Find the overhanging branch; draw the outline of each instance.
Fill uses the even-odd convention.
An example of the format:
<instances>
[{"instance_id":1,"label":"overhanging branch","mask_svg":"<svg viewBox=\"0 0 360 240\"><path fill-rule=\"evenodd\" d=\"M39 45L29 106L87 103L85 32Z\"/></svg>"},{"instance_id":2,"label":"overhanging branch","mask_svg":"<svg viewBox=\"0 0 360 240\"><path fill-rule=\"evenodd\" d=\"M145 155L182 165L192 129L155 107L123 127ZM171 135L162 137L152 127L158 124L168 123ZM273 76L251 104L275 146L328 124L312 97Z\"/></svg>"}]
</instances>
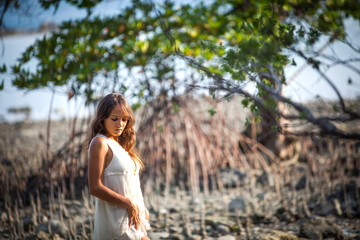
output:
<instances>
[{"instance_id":1,"label":"overhanging branch","mask_svg":"<svg viewBox=\"0 0 360 240\"><path fill-rule=\"evenodd\" d=\"M331 121L333 120L332 118L320 117L319 118L315 117L310 109L300 104L294 102L290 99L286 98L282 96L275 90L269 87L260 81L255 80L257 79L251 79L255 81L262 86L265 91L271 94L276 100L290 105L299 112L299 115L292 115L290 116L283 113L276 109L275 110L278 115L282 117L294 120L306 120L316 126L320 129L319 135L323 135L334 136L343 138L360 139L360 134L356 133L346 133L338 129ZM200 71L204 72L207 76L216 80L216 85L203 87L203 88L220 90L241 95L251 99L256 102L259 106L263 108L267 108L263 100L238 87L234 86L233 81L224 79L221 75L213 73L206 67L201 64L195 60L186 56L179 51L176 51L175 54L179 56L191 65ZM349 121L359 119L354 116L349 117L351 118L343 118ZM341 118L337 118L336 121L341 121ZM280 133L283 133L283 129L282 131L280 127ZM307 132L303 132L301 133L295 133L298 134L302 134ZM291 132L287 132L288 135ZM315 134L313 131L311 134Z\"/></svg>"},{"instance_id":2,"label":"overhanging branch","mask_svg":"<svg viewBox=\"0 0 360 240\"><path fill-rule=\"evenodd\" d=\"M319 128L319 135L323 135L334 136L344 138L360 139L360 133L347 133L340 130L331 122L334 121L341 121L341 117L334 120L336 118L315 117L310 109L300 104L294 102L290 99L286 98L281 95L281 82L273 71L271 67L268 67L268 72L258 74L274 80L278 85L276 90L269 87L250 73L246 72L247 75L250 79L258 84L269 94L276 100L292 106L300 115L287 115L281 112L277 109L274 110L279 116L290 119L305 120ZM258 106L266 109L267 108L264 100L253 95L241 88L235 85L233 80L224 79L222 75L212 72L205 66L193 58L186 56L177 48L175 39L173 38L160 13L156 11L158 15L161 27L164 33L167 37L174 48L174 54L178 56L191 66L192 66L200 72L203 72L206 76L215 80L213 86L204 86L192 85L192 87L199 87L208 89L224 91L231 94L237 94L253 100ZM347 121L359 119L359 114L349 111L346 107L343 99L340 93L336 87L324 73L317 69L319 72L332 87L337 94L338 95L343 112L351 115L348 118L344 117ZM309 133L307 134L316 134L313 132L302 131L301 133L292 132L293 135ZM307 60L308 60L305 55L295 49L291 49L299 54ZM280 128L279 133L288 134L291 132L286 132Z\"/></svg>"}]
</instances>

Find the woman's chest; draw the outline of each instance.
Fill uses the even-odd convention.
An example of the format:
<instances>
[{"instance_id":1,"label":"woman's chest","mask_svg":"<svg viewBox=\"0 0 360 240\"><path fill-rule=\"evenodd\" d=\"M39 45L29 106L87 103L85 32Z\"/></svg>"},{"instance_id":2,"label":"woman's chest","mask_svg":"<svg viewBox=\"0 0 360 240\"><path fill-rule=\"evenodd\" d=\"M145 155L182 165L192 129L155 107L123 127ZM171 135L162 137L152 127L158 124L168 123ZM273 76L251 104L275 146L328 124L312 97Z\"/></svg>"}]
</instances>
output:
<instances>
[{"instance_id":1,"label":"woman's chest","mask_svg":"<svg viewBox=\"0 0 360 240\"><path fill-rule=\"evenodd\" d=\"M115 172L122 173L133 172L137 168L136 167L134 162L126 151L120 146L112 146L112 158L109 164L105 170L105 172Z\"/></svg>"}]
</instances>

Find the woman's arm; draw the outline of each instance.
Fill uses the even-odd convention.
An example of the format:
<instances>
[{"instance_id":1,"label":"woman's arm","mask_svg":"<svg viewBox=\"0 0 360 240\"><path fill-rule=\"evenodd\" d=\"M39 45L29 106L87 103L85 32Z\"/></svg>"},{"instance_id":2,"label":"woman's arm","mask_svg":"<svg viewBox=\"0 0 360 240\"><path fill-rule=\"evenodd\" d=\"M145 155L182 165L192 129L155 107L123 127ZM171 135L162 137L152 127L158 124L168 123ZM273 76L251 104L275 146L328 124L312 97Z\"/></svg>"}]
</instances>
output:
<instances>
[{"instance_id":1,"label":"woman's arm","mask_svg":"<svg viewBox=\"0 0 360 240\"><path fill-rule=\"evenodd\" d=\"M102 181L104 166L109 148L106 142L103 138L97 138L92 141L90 148L88 164L88 170L89 188L90 194L109 203L128 209L129 221L129 227L133 222L136 229L138 229L139 223L138 214L139 216L139 210L136 204L134 203L128 198L114 191L103 185Z\"/></svg>"}]
</instances>

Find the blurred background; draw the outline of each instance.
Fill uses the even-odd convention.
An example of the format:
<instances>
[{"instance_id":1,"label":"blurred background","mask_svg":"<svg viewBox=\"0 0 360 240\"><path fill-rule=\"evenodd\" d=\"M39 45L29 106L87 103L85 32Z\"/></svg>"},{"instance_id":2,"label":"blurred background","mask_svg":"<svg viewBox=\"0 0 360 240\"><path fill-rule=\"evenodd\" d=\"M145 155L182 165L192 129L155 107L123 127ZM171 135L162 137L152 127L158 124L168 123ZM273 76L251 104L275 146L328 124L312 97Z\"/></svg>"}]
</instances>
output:
<instances>
[{"instance_id":1,"label":"blurred background","mask_svg":"<svg viewBox=\"0 0 360 240\"><path fill-rule=\"evenodd\" d=\"M359 98L360 88L360 29L359 20L360 4L356 1L269 1L255 0L234 1L224 0L192 1L99 0L95 1L5 0L0 3L0 129L0 182L0 210L1 216L0 239L88 239L92 237L94 202L87 189L87 157L80 149L98 102L105 95L112 92L122 93L133 108L136 119L137 146L147 167L141 177L145 201L151 213L150 239L360 239L360 180L360 116Z\"/></svg>"}]
</instances>

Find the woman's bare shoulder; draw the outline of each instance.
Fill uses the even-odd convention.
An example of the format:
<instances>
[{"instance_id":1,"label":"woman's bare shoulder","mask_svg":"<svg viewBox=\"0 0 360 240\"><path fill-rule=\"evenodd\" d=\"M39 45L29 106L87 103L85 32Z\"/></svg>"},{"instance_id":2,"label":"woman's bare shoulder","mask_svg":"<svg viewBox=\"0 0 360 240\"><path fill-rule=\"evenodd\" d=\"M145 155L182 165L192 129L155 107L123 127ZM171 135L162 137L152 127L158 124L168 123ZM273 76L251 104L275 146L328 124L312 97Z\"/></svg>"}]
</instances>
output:
<instances>
[{"instance_id":1,"label":"woman's bare shoulder","mask_svg":"<svg viewBox=\"0 0 360 240\"><path fill-rule=\"evenodd\" d=\"M105 139L101 137L95 137L92 141L89 147L90 151L95 150L104 150L108 149L108 147L107 143Z\"/></svg>"}]
</instances>

